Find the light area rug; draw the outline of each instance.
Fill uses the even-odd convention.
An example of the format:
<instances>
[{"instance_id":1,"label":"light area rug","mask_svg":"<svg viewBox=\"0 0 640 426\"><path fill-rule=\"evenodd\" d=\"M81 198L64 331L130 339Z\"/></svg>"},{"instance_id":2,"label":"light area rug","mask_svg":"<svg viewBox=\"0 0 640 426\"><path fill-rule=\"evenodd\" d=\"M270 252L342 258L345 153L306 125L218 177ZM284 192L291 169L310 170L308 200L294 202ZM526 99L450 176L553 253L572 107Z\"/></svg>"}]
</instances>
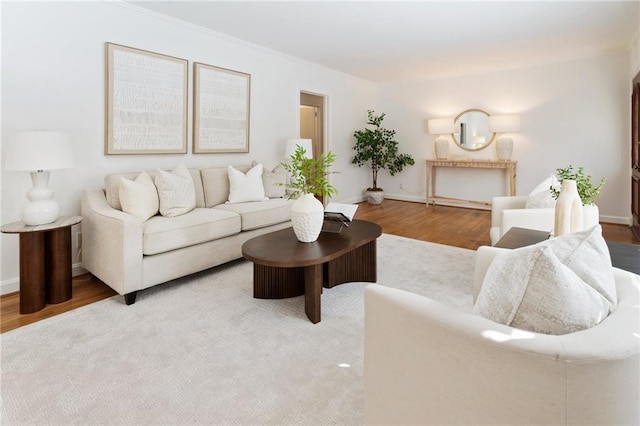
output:
<instances>
[{"instance_id":1,"label":"light area rug","mask_svg":"<svg viewBox=\"0 0 640 426\"><path fill-rule=\"evenodd\" d=\"M139 293L136 304L127 307L120 295L0 335L1 363L1 424L8 424L327 424L362 424L364 419L363 372L364 283L348 283L322 291L321 323L313 325L304 314L304 296L278 300L261 300L252 298L252 264L243 259L226 265L170 282ZM407 290L467 310L472 308L471 289L474 251L383 234L378 241L378 284Z\"/></svg>"}]
</instances>

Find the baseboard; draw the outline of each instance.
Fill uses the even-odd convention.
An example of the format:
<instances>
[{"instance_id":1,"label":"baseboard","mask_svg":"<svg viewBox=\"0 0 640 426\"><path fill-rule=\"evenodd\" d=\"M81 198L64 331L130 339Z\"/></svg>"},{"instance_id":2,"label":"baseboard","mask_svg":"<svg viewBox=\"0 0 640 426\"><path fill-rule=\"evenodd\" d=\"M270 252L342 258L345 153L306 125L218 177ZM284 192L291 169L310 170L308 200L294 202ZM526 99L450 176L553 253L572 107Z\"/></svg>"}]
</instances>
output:
<instances>
[{"instance_id":1,"label":"baseboard","mask_svg":"<svg viewBox=\"0 0 640 426\"><path fill-rule=\"evenodd\" d=\"M10 279L2 281L0 284L0 296L16 292L18 292L20 286L19 277L15 277ZM77 263L72 265L72 276L76 276L80 275L89 272L83 268L81 263Z\"/></svg>"},{"instance_id":2,"label":"baseboard","mask_svg":"<svg viewBox=\"0 0 640 426\"><path fill-rule=\"evenodd\" d=\"M610 215L600 215L599 220L604 223L617 224L631 226L633 222L632 221L632 217L608 216Z\"/></svg>"}]
</instances>

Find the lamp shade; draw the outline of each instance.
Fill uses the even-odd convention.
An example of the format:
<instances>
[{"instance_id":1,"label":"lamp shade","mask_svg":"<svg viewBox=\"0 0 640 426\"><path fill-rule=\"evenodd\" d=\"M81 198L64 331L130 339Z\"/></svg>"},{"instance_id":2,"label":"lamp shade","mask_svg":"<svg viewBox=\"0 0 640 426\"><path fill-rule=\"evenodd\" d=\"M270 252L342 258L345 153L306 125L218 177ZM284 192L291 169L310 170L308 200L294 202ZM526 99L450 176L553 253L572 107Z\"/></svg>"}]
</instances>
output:
<instances>
[{"instance_id":1,"label":"lamp shade","mask_svg":"<svg viewBox=\"0 0 640 426\"><path fill-rule=\"evenodd\" d=\"M437 119L428 119L428 130L429 134L449 134L454 133L454 120L451 118L441 118Z\"/></svg>"},{"instance_id":2,"label":"lamp shade","mask_svg":"<svg viewBox=\"0 0 640 426\"><path fill-rule=\"evenodd\" d=\"M290 160L292 155L294 154L298 146L302 147L305 151L305 158L313 158L312 145L312 139L289 139L286 141L285 158L286 160Z\"/></svg>"},{"instance_id":3,"label":"lamp shade","mask_svg":"<svg viewBox=\"0 0 640 426\"><path fill-rule=\"evenodd\" d=\"M520 116L516 114L512 114L508 115L489 115L489 129L491 132L498 133L516 132L520 131Z\"/></svg>"},{"instance_id":4,"label":"lamp shade","mask_svg":"<svg viewBox=\"0 0 640 426\"><path fill-rule=\"evenodd\" d=\"M5 168L8 170L15 170L34 171L43 170L66 169L73 167L73 156L71 146L67 135L61 132L47 131L26 131L17 133L7 139L5 155Z\"/></svg>"}]
</instances>

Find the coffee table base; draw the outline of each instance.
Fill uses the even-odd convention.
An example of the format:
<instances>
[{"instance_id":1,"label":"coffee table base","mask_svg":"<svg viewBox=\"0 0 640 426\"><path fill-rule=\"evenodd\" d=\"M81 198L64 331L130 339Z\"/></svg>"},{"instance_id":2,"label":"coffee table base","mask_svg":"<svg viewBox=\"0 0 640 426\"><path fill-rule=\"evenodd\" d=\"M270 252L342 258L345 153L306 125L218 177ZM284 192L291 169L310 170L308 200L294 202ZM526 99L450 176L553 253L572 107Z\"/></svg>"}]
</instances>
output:
<instances>
[{"instance_id":1,"label":"coffee table base","mask_svg":"<svg viewBox=\"0 0 640 426\"><path fill-rule=\"evenodd\" d=\"M305 311L310 321L315 324L321 321L321 295L323 287L330 288L343 283L352 282L377 282L377 250L376 241L374 240L348 252L328 262L304 267L294 267L290 268L265 266L254 263L254 298L269 299L280 299L305 295Z\"/></svg>"}]
</instances>

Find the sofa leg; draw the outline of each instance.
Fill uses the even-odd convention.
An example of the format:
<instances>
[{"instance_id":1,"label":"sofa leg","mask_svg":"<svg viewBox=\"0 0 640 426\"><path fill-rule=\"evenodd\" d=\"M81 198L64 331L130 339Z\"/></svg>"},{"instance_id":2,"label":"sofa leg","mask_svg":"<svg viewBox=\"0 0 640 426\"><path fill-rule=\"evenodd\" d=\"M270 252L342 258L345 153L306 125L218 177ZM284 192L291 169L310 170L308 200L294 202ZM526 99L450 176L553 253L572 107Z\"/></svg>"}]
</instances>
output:
<instances>
[{"instance_id":1,"label":"sofa leg","mask_svg":"<svg viewBox=\"0 0 640 426\"><path fill-rule=\"evenodd\" d=\"M126 305L131 305L135 303L136 298L138 291L135 291L124 295L124 297Z\"/></svg>"}]
</instances>

